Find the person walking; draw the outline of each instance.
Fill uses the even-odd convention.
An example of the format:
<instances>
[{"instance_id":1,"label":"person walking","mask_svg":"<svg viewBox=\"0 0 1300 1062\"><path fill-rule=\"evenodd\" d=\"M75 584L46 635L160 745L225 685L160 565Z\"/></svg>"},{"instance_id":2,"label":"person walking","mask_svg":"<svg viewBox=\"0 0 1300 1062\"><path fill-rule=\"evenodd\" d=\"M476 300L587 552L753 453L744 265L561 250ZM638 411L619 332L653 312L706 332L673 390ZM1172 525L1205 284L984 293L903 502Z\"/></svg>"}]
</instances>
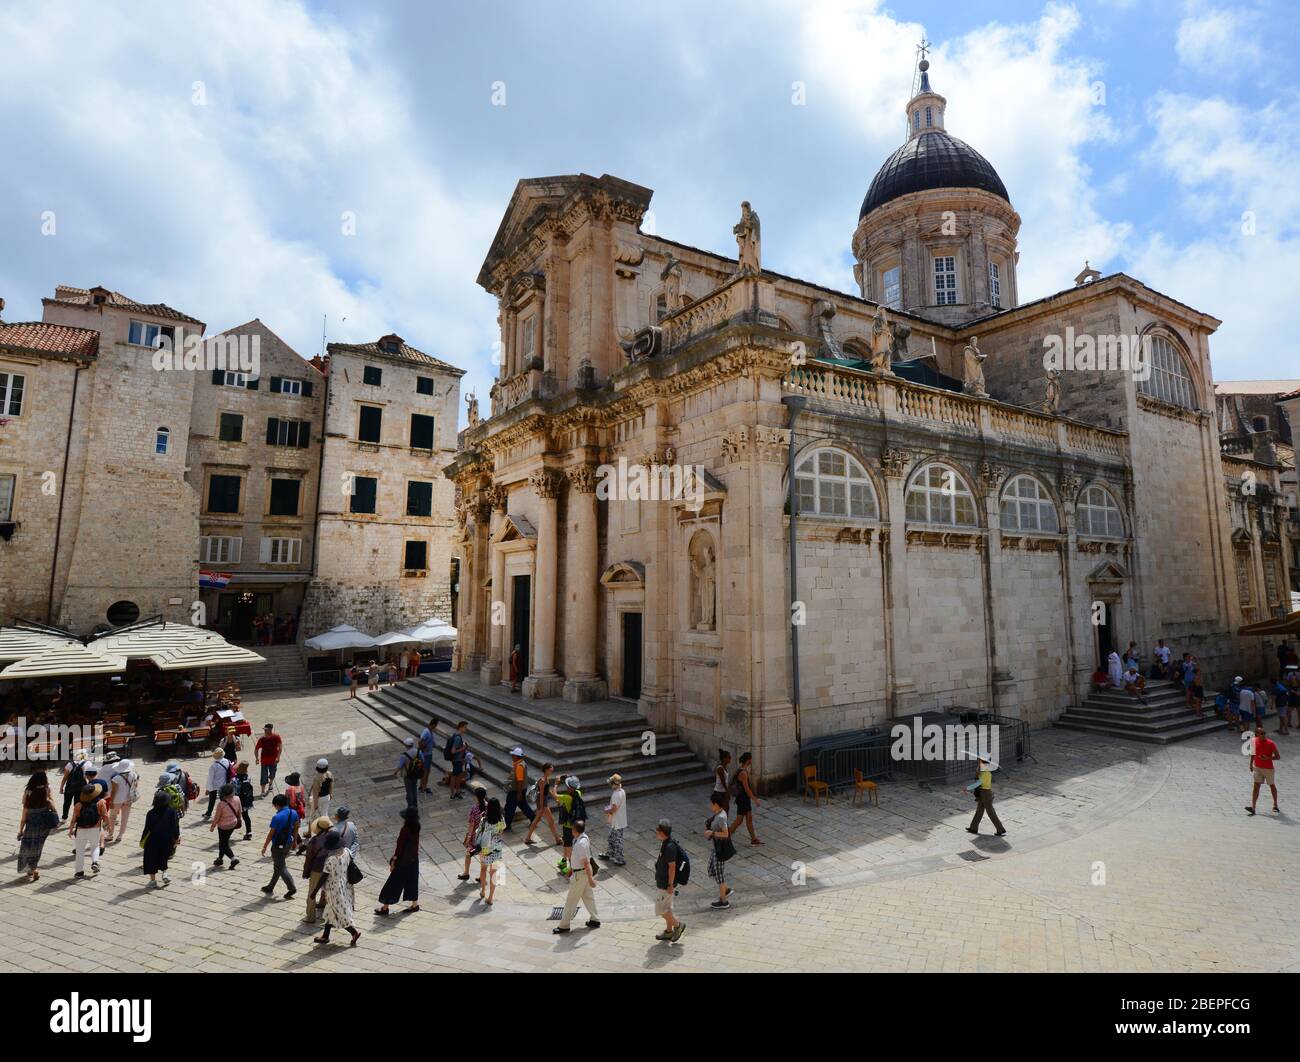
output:
<instances>
[{"instance_id":1,"label":"person walking","mask_svg":"<svg viewBox=\"0 0 1300 1062\"><path fill-rule=\"evenodd\" d=\"M107 802L101 795L102 789L89 783L84 786L78 798L68 835L74 840L75 870L74 878L85 878L84 866L88 858L92 875L100 872L101 843L103 832L107 825ZM88 768L86 776L90 777L93 772Z\"/></svg>"},{"instance_id":2,"label":"person walking","mask_svg":"<svg viewBox=\"0 0 1300 1062\"><path fill-rule=\"evenodd\" d=\"M414 913L421 909L418 901L419 883L419 854L420 824L417 807L407 807L400 812L404 823L398 835L393 855L389 862L390 873L379 893L379 907L375 909L375 914L386 917L390 914L390 906L404 899L410 903L403 913Z\"/></svg>"},{"instance_id":3,"label":"person walking","mask_svg":"<svg viewBox=\"0 0 1300 1062\"><path fill-rule=\"evenodd\" d=\"M533 787L536 791L537 807L524 840L525 845L532 846L538 843L533 840L533 834L544 818L547 822L555 844L561 843L561 837L550 807L551 791L551 781L555 766L548 762L542 765L542 773Z\"/></svg>"},{"instance_id":4,"label":"person walking","mask_svg":"<svg viewBox=\"0 0 1300 1062\"><path fill-rule=\"evenodd\" d=\"M623 787L621 775L616 773L608 778L608 783L612 789L609 802L604 808L608 829L606 849L599 858L608 860L614 865L625 866L623 839L627 824L627 802L626 793Z\"/></svg>"},{"instance_id":5,"label":"person walking","mask_svg":"<svg viewBox=\"0 0 1300 1062\"><path fill-rule=\"evenodd\" d=\"M276 882L282 880L286 886L285 899L291 899L296 893L296 888L286 869L286 859L291 849L297 847L300 816L290 807L288 797L279 793L271 801L276 810L270 821L267 835L262 846L261 853L264 857L268 847L272 848L273 872L271 881L260 890L269 896L274 894Z\"/></svg>"},{"instance_id":6,"label":"person walking","mask_svg":"<svg viewBox=\"0 0 1300 1062\"><path fill-rule=\"evenodd\" d=\"M992 784L992 764L980 757L977 766L977 779L967 787L967 791L973 793L977 806L976 811L967 831L973 834L978 834L978 827L986 812L995 828L995 836L1004 836L1007 832L1003 827L994 809L994 800Z\"/></svg>"},{"instance_id":7,"label":"person walking","mask_svg":"<svg viewBox=\"0 0 1300 1062\"><path fill-rule=\"evenodd\" d=\"M321 886L326 857L325 842L331 828L330 820L321 816L312 822L310 828L310 837L304 848L304 860L302 876L307 882L306 910L302 921L306 924L316 924L318 907L316 896Z\"/></svg>"},{"instance_id":8,"label":"person walking","mask_svg":"<svg viewBox=\"0 0 1300 1062\"><path fill-rule=\"evenodd\" d=\"M479 883L481 897L489 907L493 903L498 874L498 869L503 857L503 843L504 819L500 801L494 798L487 802L483 817L479 825L476 843L480 865Z\"/></svg>"},{"instance_id":9,"label":"person walking","mask_svg":"<svg viewBox=\"0 0 1300 1062\"><path fill-rule=\"evenodd\" d=\"M750 837L751 846L763 846L763 842L756 835L753 820L752 808L762 803L752 789L751 780L752 752L741 753L738 767L731 780L731 789L736 805L731 830L734 835L742 823L746 826Z\"/></svg>"},{"instance_id":10,"label":"person walking","mask_svg":"<svg viewBox=\"0 0 1300 1062\"><path fill-rule=\"evenodd\" d=\"M449 785L451 800L459 799L464 796L460 791L466 780L465 771L465 763L468 750L466 739L469 727L468 721L460 721L448 742L448 750L450 754L451 766Z\"/></svg>"},{"instance_id":11,"label":"person walking","mask_svg":"<svg viewBox=\"0 0 1300 1062\"><path fill-rule=\"evenodd\" d=\"M340 805L335 812L333 825L331 827L332 831L339 835L343 844L355 860L359 853L359 831L350 816L350 808L345 805Z\"/></svg>"},{"instance_id":12,"label":"person walking","mask_svg":"<svg viewBox=\"0 0 1300 1062\"><path fill-rule=\"evenodd\" d=\"M131 760L125 759L116 763L114 773L110 780L109 799L109 826L107 836L107 843L120 843L126 831L132 807L139 797L139 777Z\"/></svg>"},{"instance_id":13,"label":"person walking","mask_svg":"<svg viewBox=\"0 0 1300 1062\"><path fill-rule=\"evenodd\" d=\"M245 830L243 840L252 840L252 831L251 810L254 800L253 787L249 773L249 766L247 762L240 762L237 767L236 777L234 782L235 794L239 800L242 812L242 818Z\"/></svg>"},{"instance_id":14,"label":"person walking","mask_svg":"<svg viewBox=\"0 0 1300 1062\"><path fill-rule=\"evenodd\" d=\"M718 797L719 806L729 812L730 808L729 788L729 767L731 760L730 753L722 749L718 749L718 762L714 770L713 791L712 796Z\"/></svg>"},{"instance_id":15,"label":"person walking","mask_svg":"<svg viewBox=\"0 0 1300 1062\"><path fill-rule=\"evenodd\" d=\"M708 875L718 886L719 894L718 899L710 904L711 908L717 910L730 909L730 897L734 891L725 883L725 863L735 855L736 849L730 838L730 830L727 811L718 798L719 794L715 793L711 797L711 814L706 823L705 838L711 842L710 857L708 867Z\"/></svg>"},{"instance_id":16,"label":"person walking","mask_svg":"<svg viewBox=\"0 0 1300 1062\"><path fill-rule=\"evenodd\" d=\"M509 657L510 685L511 692L520 692L522 672L522 654L520 645L516 643Z\"/></svg>"},{"instance_id":17,"label":"person walking","mask_svg":"<svg viewBox=\"0 0 1300 1062\"><path fill-rule=\"evenodd\" d=\"M74 754L63 767L59 791L63 798L63 808L60 822L64 822L68 819L70 808L80 795L81 790L85 783L85 768L89 762L88 757L83 754Z\"/></svg>"},{"instance_id":18,"label":"person walking","mask_svg":"<svg viewBox=\"0 0 1300 1062\"><path fill-rule=\"evenodd\" d=\"M579 778L571 775L564 779L562 785L556 787L556 802L559 809L559 820L562 836L562 857L556 867L560 875L569 875L572 865L570 861L574 839L573 825L577 819L586 820L585 804L581 791Z\"/></svg>"},{"instance_id":19,"label":"person walking","mask_svg":"<svg viewBox=\"0 0 1300 1062\"><path fill-rule=\"evenodd\" d=\"M284 794L288 801L288 805L298 814L300 821L305 820L307 815L306 792L301 783L301 775L297 772L292 772L285 777L285 787Z\"/></svg>"},{"instance_id":20,"label":"person walking","mask_svg":"<svg viewBox=\"0 0 1300 1062\"><path fill-rule=\"evenodd\" d=\"M260 766L260 795L264 797L269 789L273 791L277 771L283 747L282 739L274 730L273 724L265 723L262 736L258 738L254 748L254 763Z\"/></svg>"},{"instance_id":21,"label":"person walking","mask_svg":"<svg viewBox=\"0 0 1300 1062\"><path fill-rule=\"evenodd\" d=\"M401 779L405 790L407 808L417 807L421 782L425 776L423 763L415 738L407 737L404 742L405 747L400 756L394 774Z\"/></svg>"},{"instance_id":22,"label":"person walking","mask_svg":"<svg viewBox=\"0 0 1300 1062\"><path fill-rule=\"evenodd\" d=\"M573 842L570 866L569 887L560 923L552 932L557 935L569 933L572 921L580 901L589 915L585 924L590 929L600 929L595 893L596 883L591 861L590 843L585 831L585 821L579 818L572 821Z\"/></svg>"},{"instance_id":23,"label":"person walking","mask_svg":"<svg viewBox=\"0 0 1300 1062\"><path fill-rule=\"evenodd\" d=\"M1272 797L1274 814L1279 813L1278 793L1274 778L1274 763L1281 758L1276 743L1267 737L1262 720L1255 725L1251 764L1253 779L1251 805L1245 809L1251 816L1255 816L1258 797L1262 785L1267 783Z\"/></svg>"},{"instance_id":24,"label":"person walking","mask_svg":"<svg viewBox=\"0 0 1300 1062\"><path fill-rule=\"evenodd\" d=\"M323 816L328 818L330 814L330 806L334 781L334 777L329 768L329 761L323 757L317 761L311 787L309 810L312 818Z\"/></svg>"},{"instance_id":25,"label":"person walking","mask_svg":"<svg viewBox=\"0 0 1300 1062\"><path fill-rule=\"evenodd\" d=\"M428 794L432 793L429 782L436 743L436 729L438 722L437 717L431 717L419 736L418 750L422 765L422 775L419 781L419 791Z\"/></svg>"},{"instance_id":26,"label":"person walking","mask_svg":"<svg viewBox=\"0 0 1300 1062\"><path fill-rule=\"evenodd\" d=\"M156 888L163 888L170 884L170 879L166 873L170 859L174 856L180 841L180 815L164 790L158 789L154 794L151 809L146 814L140 845L143 850L143 872L148 875L150 885ZM161 885L157 879L161 873Z\"/></svg>"},{"instance_id":27,"label":"person walking","mask_svg":"<svg viewBox=\"0 0 1300 1062\"><path fill-rule=\"evenodd\" d=\"M372 694L379 688L380 680L380 668L377 660L372 660L367 668L368 694Z\"/></svg>"},{"instance_id":28,"label":"person walking","mask_svg":"<svg viewBox=\"0 0 1300 1062\"><path fill-rule=\"evenodd\" d=\"M313 942L321 944L329 943L331 930L336 926L346 930L351 936L350 946L355 947L361 935L354 927L355 891L348 872L353 859L337 833L327 832L325 842L326 858L323 872L325 877L324 894L325 899L323 932Z\"/></svg>"},{"instance_id":29,"label":"person walking","mask_svg":"<svg viewBox=\"0 0 1300 1062\"><path fill-rule=\"evenodd\" d=\"M510 750L512 765L504 812L504 832L510 832L516 809L520 810L531 824L535 816L528 802L528 789L527 768L522 747L517 746Z\"/></svg>"},{"instance_id":30,"label":"person walking","mask_svg":"<svg viewBox=\"0 0 1300 1062\"><path fill-rule=\"evenodd\" d=\"M26 875L29 881L39 880L38 865L48 836L59 824L60 820L54 802L46 772L38 770L32 774L24 790L18 832L19 847L18 856L18 872Z\"/></svg>"},{"instance_id":31,"label":"person walking","mask_svg":"<svg viewBox=\"0 0 1300 1062\"><path fill-rule=\"evenodd\" d=\"M208 821L211 817L221 789L225 785L233 781L234 773L233 764L226 757L222 749L218 748L212 750L212 761L209 766L206 781L206 786L208 797L208 805L206 813L202 817L203 821Z\"/></svg>"},{"instance_id":32,"label":"person walking","mask_svg":"<svg viewBox=\"0 0 1300 1062\"><path fill-rule=\"evenodd\" d=\"M674 901L679 881L679 867L689 867L689 861L685 853L672 838L672 823L666 818L657 822L655 834L661 845L655 866L656 892L655 914L665 920L665 930L656 936L656 940L677 943L687 927L676 918L673 909Z\"/></svg>"},{"instance_id":33,"label":"person walking","mask_svg":"<svg viewBox=\"0 0 1300 1062\"><path fill-rule=\"evenodd\" d=\"M464 839L465 856L463 871L457 880L465 882L470 880L470 868L473 857L478 854L477 839L480 824L487 808L486 789L481 785L476 785L471 787L475 800L468 814L467 830Z\"/></svg>"},{"instance_id":34,"label":"person walking","mask_svg":"<svg viewBox=\"0 0 1300 1062\"><path fill-rule=\"evenodd\" d=\"M230 869L235 869L239 862L230 844L230 840L235 830L241 823L243 810L233 784L227 783L220 788L215 813L209 826L209 832L216 830L218 835L218 851L213 867L222 867L224 858L230 858Z\"/></svg>"}]
</instances>

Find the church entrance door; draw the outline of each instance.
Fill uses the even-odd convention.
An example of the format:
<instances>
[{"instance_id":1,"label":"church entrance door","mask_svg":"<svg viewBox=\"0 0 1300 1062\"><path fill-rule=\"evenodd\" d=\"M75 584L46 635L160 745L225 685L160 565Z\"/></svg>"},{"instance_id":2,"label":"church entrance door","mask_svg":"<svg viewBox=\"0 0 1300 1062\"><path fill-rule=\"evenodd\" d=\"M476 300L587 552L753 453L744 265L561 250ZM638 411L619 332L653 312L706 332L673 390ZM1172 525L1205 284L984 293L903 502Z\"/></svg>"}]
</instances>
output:
<instances>
[{"instance_id":1,"label":"church entrance door","mask_svg":"<svg viewBox=\"0 0 1300 1062\"><path fill-rule=\"evenodd\" d=\"M1104 619L1096 625L1098 657L1100 669L1106 669L1108 656L1115 648L1111 616L1112 608L1107 602L1104 614Z\"/></svg>"},{"instance_id":2,"label":"church entrance door","mask_svg":"<svg viewBox=\"0 0 1300 1062\"><path fill-rule=\"evenodd\" d=\"M642 612L623 612L622 617L623 628L622 683L621 695L628 698L636 698L640 696L642 680Z\"/></svg>"},{"instance_id":3,"label":"church entrance door","mask_svg":"<svg viewBox=\"0 0 1300 1062\"><path fill-rule=\"evenodd\" d=\"M517 644L520 648L521 658L520 675L525 678L529 673L530 631L530 602L531 596L530 575L513 576L512 585L512 628L510 652Z\"/></svg>"}]
</instances>

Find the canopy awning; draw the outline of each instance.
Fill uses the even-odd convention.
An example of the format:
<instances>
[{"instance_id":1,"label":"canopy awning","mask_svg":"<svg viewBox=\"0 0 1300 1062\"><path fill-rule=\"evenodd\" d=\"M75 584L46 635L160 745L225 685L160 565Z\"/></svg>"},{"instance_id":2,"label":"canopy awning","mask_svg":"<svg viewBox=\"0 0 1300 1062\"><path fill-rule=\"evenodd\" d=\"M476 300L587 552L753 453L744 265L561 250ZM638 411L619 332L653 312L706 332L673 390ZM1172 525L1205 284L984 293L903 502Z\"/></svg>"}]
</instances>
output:
<instances>
[{"instance_id":1,"label":"canopy awning","mask_svg":"<svg viewBox=\"0 0 1300 1062\"><path fill-rule=\"evenodd\" d=\"M420 643L431 644L450 644L455 642L457 638L457 629L443 620L431 619L401 632L411 639Z\"/></svg>"},{"instance_id":2,"label":"canopy awning","mask_svg":"<svg viewBox=\"0 0 1300 1062\"><path fill-rule=\"evenodd\" d=\"M1283 617L1275 617L1243 626L1238 629L1238 635L1300 635L1300 611L1295 611Z\"/></svg>"},{"instance_id":3,"label":"canopy awning","mask_svg":"<svg viewBox=\"0 0 1300 1062\"><path fill-rule=\"evenodd\" d=\"M412 644L419 640L406 631L393 631L382 634L376 637L372 644L377 647L380 647L399 644Z\"/></svg>"},{"instance_id":4,"label":"canopy awning","mask_svg":"<svg viewBox=\"0 0 1300 1062\"><path fill-rule=\"evenodd\" d=\"M106 635L88 642L87 647L97 651L119 655L132 659L146 659L161 651L180 648L214 638L224 643L224 639L210 631L184 624L161 624L118 634Z\"/></svg>"},{"instance_id":5,"label":"canopy awning","mask_svg":"<svg viewBox=\"0 0 1300 1062\"><path fill-rule=\"evenodd\" d=\"M160 670L177 670L236 665L265 663L265 658L254 652L232 644L219 637L214 637L182 647L158 651L150 655Z\"/></svg>"},{"instance_id":6,"label":"canopy awning","mask_svg":"<svg viewBox=\"0 0 1300 1062\"><path fill-rule=\"evenodd\" d=\"M17 661L0 671L0 678L15 679L68 676L86 674L111 674L125 671L127 664L126 658L98 652L78 643L45 649Z\"/></svg>"},{"instance_id":7,"label":"canopy awning","mask_svg":"<svg viewBox=\"0 0 1300 1062\"><path fill-rule=\"evenodd\" d=\"M375 639L370 636L347 624L342 624L330 630L306 640L304 644L306 648L318 651L330 651L349 648L363 648L375 645Z\"/></svg>"},{"instance_id":8,"label":"canopy awning","mask_svg":"<svg viewBox=\"0 0 1300 1062\"><path fill-rule=\"evenodd\" d=\"M80 644L73 639L20 628L5 627L0 629L0 663L20 660L49 649L72 646Z\"/></svg>"}]
</instances>

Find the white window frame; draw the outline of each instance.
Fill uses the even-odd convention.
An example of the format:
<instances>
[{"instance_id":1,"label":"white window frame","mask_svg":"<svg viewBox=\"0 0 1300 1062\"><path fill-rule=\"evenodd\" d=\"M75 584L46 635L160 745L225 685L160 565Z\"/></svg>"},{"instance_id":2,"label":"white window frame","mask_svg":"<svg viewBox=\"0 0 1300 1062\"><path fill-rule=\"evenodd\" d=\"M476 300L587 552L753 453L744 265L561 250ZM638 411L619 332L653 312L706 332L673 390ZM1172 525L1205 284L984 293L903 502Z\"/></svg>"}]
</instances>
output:
<instances>
[{"instance_id":1,"label":"white window frame","mask_svg":"<svg viewBox=\"0 0 1300 1062\"><path fill-rule=\"evenodd\" d=\"M234 536L202 536L200 563L226 565L234 565L240 562L242 554L242 537Z\"/></svg>"},{"instance_id":2,"label":"white window frame","mask_svg":"<svg viewBox=\"0 0 1300 1062\"><path fill-rule=\"evenodd\" d=\"M957 254L940 254L932 256L932 281L935 305L956 305L959 301L957 259Z\"/></svg>"},{"instance_id":3,"label":"white window frame","mask_svg":"<svg viewBox=\"0 0 1300 1062\"><path fill-rule=\"evenodd\" d=\"M1175 344L1163 334L1150 335L1150 363L1148 378L1137 382L1139 392L1171 405L1191 410L1196 409L1196 390L1192 376L1182 355Z\"/></svg>"},{"instance_id":4,"label":"white window frame","mask_svg":"<svg viewBox=\"0 0 1300 1062\"><path fill-rule=\"evenodd\" d=\"M290 538L266 537L261 540L261 550L260 559L262 564L285 565L299 564L301 560L301 548L302 540L298 538Z\"/></svg>"},{"instance_id":5,"label":"white window frame","mask_svg":"<svg viewBox=\"0 0 1300 1062\"><path fill-rule=\"evenodd\" d=\"M978 527L979 513L974 496L961 474L955 469L941 462L930 462L916 472L909 483L905 496L905 521L911 523L939 527ZM916 500L924 507L924 515L915 514ZM965 516L961 515L963 510L969 510Z\"/></svg>"},{"instance_id":6,"label":"white window frame","mask_svg":"<svg viewBox=\"0 0 1300 1062\"><path fill-rule=\"evenodd\" d=\"M26 379L25 375L14 372L5 371L0 373L0 416L16 417L21 416L23 400L26 393Z\"/></svg>"},{"instance_id":7,"label":"white window frame","mask_svg":"<svg viewBox=\"0 0 1300 1062\"><path fill-rule=\"evenodd\" d=\"M995 308L1002 308L1001 297L1000 268L998 261L990 260L988 264L989 276L989 285L990 305Z\"/></svg>"},{"instance_id":8,"label":"white window frame","mask_svg":"<svg viewBox=\"0 0 1300 1062\"><path fill-rule=\"evenodd\" d=\"M17 475L13 473L0 473L0 522L12 522L17 483Z\"/></svg>"},{"instance_id":9,"label":"white window frame","mask_svg":"<svg viewBox=\"0 0 1300 1062\"><path fill-rule=\"evenodd\" d=\"M154 456L166 456L170 451L171 433L169 429L165 427L160 427L155 430Z\"/></svg>"},{"instance_id":10,"label":"white window frame","mask_svg":"<svg viewBox=\"0 0 1300 1062\"><path fill-rule=\"evenodd\" d=\"M901 283L901 265L894 264L881 271L881 303L890 309L901 309L902 296ZM892 273L894 279L892 284L890 278Z\"/></svg>"},{"instance_id":11,"label":"white window frame","mask_svg":"<svg viewBox=\"0 0 1300 1062\"><path fill-rule=\"evenodd\" d=\"M837 447L819 447L800 458L795 470L795 499L799 515L874 521L879 519L879 506L874 485L860 462L849 453Z\"/></svg>"},{"instance_id":12,"label":"white window frame","mask_svg":"<svg viewBox=\"0 0 1300 1062\"><path fill-rule=\"evenodd\" d=\"M1120 539L1125 537L1123 515L1118 503L1111 492L1103 486L1095 484L1087 487L1079 497L1075 510L1077 533L1085 537Z\"/></svg>"},{"instance_id":13,"label":"white window frame","mask_svg":"<svg viewBox=\"0 0 1300 1062\"><path fill-rule=\"evenodd\" d=\"M223 378L223 386L231 387L246 388L249 377L245 372L225 370Z\"/></svg>"},{"instance_id":14,"label":"white window frame","mask_svg":"<svg viewBox=\"0 0 1300 1062\"><path fill-rule=\"evenodd\" d=\"M154 347L160 334L162 326L140 320L130 319L128 330L128 343L139 346Z\"/></svg>"},{"instance_id":15,"label":"white window frame","mask_svg":"<svg viewBox=\"0 0 1300 1062\"><path fill-rule=\"evenodd\" d=\"M295 396L301 396L304 380L295 378L281 378L280 383L280 393Z\"/></svg>"},{"instance_id":16,"label":"white window frame","mask_svg":"<svg viewBox=\"0 0 1300 1062\"><path fill-rule=\"evenodd\" d=\"M925 127L928 129L933 127L932 106L925 106Z\"/></svg>"},{"instance_id":17,"label":"white window frame","mask_svg":"<svg viewBox=\"0 0 1300 1062\"><path fill-rule=\"evenodd\" d=\"M1060 529L1059 516L1054 502L1045 487L1034 476L1027 474L1020 474L1013 477L1006 486L1001 499L999 524L1002 530L1057 534Z\"/></svg>"}]
</instances>

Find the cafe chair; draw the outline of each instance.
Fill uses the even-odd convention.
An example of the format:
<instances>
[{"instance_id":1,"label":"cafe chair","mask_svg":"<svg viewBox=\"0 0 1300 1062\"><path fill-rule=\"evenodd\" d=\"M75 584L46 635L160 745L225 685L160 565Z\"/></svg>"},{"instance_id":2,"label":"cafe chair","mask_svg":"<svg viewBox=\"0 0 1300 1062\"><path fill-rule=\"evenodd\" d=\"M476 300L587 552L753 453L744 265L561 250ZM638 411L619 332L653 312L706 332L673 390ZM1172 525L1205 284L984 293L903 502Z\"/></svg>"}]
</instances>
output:
<instances>
[{"instance_id":1,"label":"cafe chair","mask_svg":"<svg viewBox=\"0 0 1300 1062\"><path fill-rule=\"evenodd\" d=\"M815 765L809 765L803 769L804 781L803 798L805 802L809 794L813 795L815 805L819 803L820 797L824 794L829 805L830 799L830 784L817 780L817 770Z\"/></svg>"},{"instance_id":2,"label":"cafe chair","mask_svg":"<svg viewBox=\"0 0 1300 1062\"><path fill-rule=\"evenodd\" d=\"M876 782L864 779L861 769L854 768L854 804L860 804L864 791L868 796L869 801L879 807L878 787Z\"/></svg>"}]
</instances>

